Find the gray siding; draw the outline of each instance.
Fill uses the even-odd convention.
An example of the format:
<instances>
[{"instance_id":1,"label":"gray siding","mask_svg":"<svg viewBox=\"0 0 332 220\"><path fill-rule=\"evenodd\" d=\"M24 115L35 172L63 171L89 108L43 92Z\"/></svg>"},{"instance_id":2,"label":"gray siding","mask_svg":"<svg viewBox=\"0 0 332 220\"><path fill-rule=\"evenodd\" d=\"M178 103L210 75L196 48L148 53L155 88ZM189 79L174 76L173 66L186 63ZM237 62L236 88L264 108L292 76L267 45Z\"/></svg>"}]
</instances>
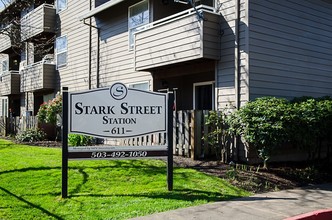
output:
<instances>
[{"instance_id":1,"label":"gray siding","mask_svg":"<svg viewBox=\"0 0 332 220\"><path fill-rule=\"evenodd\" d=\"M0 34L0 53L3 52L8 49L12 46L11 43L10 37L4 34Z\"/></svg>"},{"instance_id":2,"label":"gray siding","mask_svg":"<svg viewBox=\"0 0 332 220\"><path fill-rule=\"evenodd\" d=\"M1 78L0 87L0 96L2 96L14 94L20 94L20 76L18 72L14 71L10 71L2 76Z\"/></svg>"},{"instance_id":3,"label":"gray siding","mask_svg":"<svg viewBox=\"0 0 332 220\"><path fill-rule=\"evenodd\" d=\"M138 70L145 70L153 68L202 58L206 58L218 60L220 56L219 46L220 48L220 33L219 16L208 12L204 12L204 20L198 20L195 11L191 14L185 14L174 19L150 24L154 26L144 31L137 33L135 39L135 68Z\"/></svg>"},{"instance_id":4,"label":"gray siding","mask_svg":"<svg viewBox=\"0 0 332 220\"><path fill-rule=\"evenodd\" d=\"M125 1L125 2L115 6L96 16L96 26L101 29L100 40L100 71L99 80L100 84L99 87L105 87L109 86L115 82L120 81L126 84L147 81L152 83L152 78L151 73L142 71L139 72L134 70L134 51L129 50L128 33L128 7L136 2L129 2ZM92 57L94 62L92 64L94 68L96 65L96 58ZM94 34L93 43L95 44L96 39ZM95 46L93 48L93 54L95 54ZM93 81L95 81L95 76L93 76Z\"/></svg>"},{"instance_id":5,"label":"gray siding","mask_svg":"<svg viewBox=\"0 0 332 220\"><path fill-rule=\"evenodd\" d=\"M38 7L31 12L24 16L21 20L21 37L22 41L26 40L35 36L43 32L54 33L55 29L55 16L56 10L52 5L44 4Z\"/></svg>"},{"instance_id":6,"label":"gray siding","mask_svg":"<svg viewBox=\"0 0 332 220\"><path fill-rule=\"evenodd\" d=\"M217 66L217 78L216 82L217 92L216 96L217 100L217 108L223 108L226 106L236 106L236 85L237 85L235 77L238 68L240 68L238 81L239 97L239 105L243 105L249 99L248 90L249 86L248 77L248 31L249 33L248 24L248 4L247 0L242 0L239 7L239 10L237 11L236 1L232 0L228 0L224 1L220 0L221 26L223 34L221 38L221 50L220 48L221 57ZM236 43L237 37L239 41L239 54L236 49L237 47ZM237 17L239 17L241 21L237 22ZM241 59L237 65L238 59Z\"/></svg>"},{"instance_id":7,"label":"gray siding","mask_svg":"<svg viewBox=\"0 0 332 220\"><path fill-rule=\"evenodd\" d=\"M287 1L267 0L250 0L250 7L250 98L253 99L257 97L266 95L290 98L298 96L312 96L317 97L327 95L332 95L332 9L332 4L328 4L322 1L305 0L301 1L291 0Z\"/></svg>"},{"instance_id":8,"label":"gray siding","mask_svg":"<svg viewBox=\"0 0 332 220\"><path fill-rule=\"evenodd\" d=\"M20 71L21 77L21 82L20 91L23 92L38 91L36 90L54 89L55 87L55 65L53 64L39 63L36 64L31 66L28 66Z\"/></svg>"},{"instance_id":9,"label":"gray siding","mask_svg":"<svg viewBox=\"0 0 332 220\"><path fill-rule=\"evenodd\" d=\"M59 90L64 86L69 87L69 90L85 90L89 88L88 81L88 74L89 70L88 66L89 62L89 27L79 20L79 17L89 11L89 1L72 0L68 2L67 8L59 13L58 27L60 31L56 34L59 36L67 36L67 65L62 67L58 68L59 75L57 76L56 83L56 89Z\"/></svg>"}]
</instances>

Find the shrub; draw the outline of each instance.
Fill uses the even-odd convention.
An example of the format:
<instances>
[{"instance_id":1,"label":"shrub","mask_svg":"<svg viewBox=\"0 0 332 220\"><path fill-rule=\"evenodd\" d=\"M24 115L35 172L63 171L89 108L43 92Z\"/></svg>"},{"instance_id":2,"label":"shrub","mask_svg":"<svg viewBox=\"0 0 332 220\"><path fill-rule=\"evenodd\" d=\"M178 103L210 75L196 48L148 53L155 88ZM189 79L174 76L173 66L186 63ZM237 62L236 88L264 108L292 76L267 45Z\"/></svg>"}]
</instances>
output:
<instances>
[{"instance_id":1,"label":"shrub","mask_svg":"<svg viewBox=\"0 0 332 220\"><path fill-rule=\"evenodd\" d=\"M332 99L326 96L321 98L299 97L290 102L281 98L267 97L259 98L253 101L249 102L238 110L232 113L226 120L229 127L229 131L233 134L240 135L249 146L253 146L257 149L259 157L263 159L265 168L268 160L278 146L286 142L290 142L301 150L306 152L308 156L308 163L316 159L320 159L322 147L322 143L327 140L330 144L328 151L331 147L332 137Z\"/></svg>"},{"instance_id":2,"label":"shrub","mask_svg":"<svg viewBox=\"0 0 332 220\"><path fill-rule=\"evenodd\" d=\"M54 125L56 125L57 121L57 117L58 115L61 116L62 112L62 96L58 94L57 95L54 99L53 99L48 102L43 103L40 107L38 112L37 115L39 122L50 123Z\"/></svg>"},{"instance_id":3,"label":"shrub","mask_svg":"<svg viewBox=\"0 0 332 220\"><path fill-rule=\"evenodd\" d=\"M289 102L285 99L270 97L263 97L247 103L247 104L230 115L226 120L230 127L229 130L233 134L242 136L242 137L249 146L253 146L257 149L259 157L263 159L265 169L267 166L267 162L271 156L276 147L287 141L288 136L285 127L288 122L287 112L289 111Z\"/></svg>"},{"instance_id":4,"label":"shrub","mask_svg":"<svg viewBox=\"0 0 332 220\"><path fill-rule=\"evenodd\" d=\"M69 134L68 137L68 144L71 146L87 146L92 144L93 138L89 136L76 134Z\"/></svg>"},{"instance_id":5,"label":"shrub","mask_svg":"<svg viewBox=\"0 0 332 220\"><path fill-rule=\"evenodd\" d=\"M45 139L46 135L44 132L38 129L28 129L24 131L23 131L15 136L15 139L20 142L32 142L41 141Z\"/></svg>"},{"instance_id":6,"label":"shrub","mask_svg":"<svg viewBox=\"0 0 332 220\"><path fill-rule=\"evenodd\" d=\"M288 132L291 142L296 146L302 150L305 150L308 156L308 161L312 161L316 158L320 158L322 143L324 140L331 141L332 125L332 101L327 98L320 98L318 99L308 99L302 102L294 103L292 107L292 123L290 123Z\"/></svg>"},{"instance_id":7,"label":"shrub","mask_svg":"<svg viewBox=\"0 0 332 220\"><path fill-rule=\"evenodd\" d=\"M225 124L225 119L227 116L227 112L223 111L222 112L210 111L208 115L205 115L205 123L209 128L209 132L203 138L206 142L216 149L216 157L219 161L219 159L223 162L228 162L230 154L230 149L229 142L230 138L226 122Z\"/></svg>"}]
</instances>

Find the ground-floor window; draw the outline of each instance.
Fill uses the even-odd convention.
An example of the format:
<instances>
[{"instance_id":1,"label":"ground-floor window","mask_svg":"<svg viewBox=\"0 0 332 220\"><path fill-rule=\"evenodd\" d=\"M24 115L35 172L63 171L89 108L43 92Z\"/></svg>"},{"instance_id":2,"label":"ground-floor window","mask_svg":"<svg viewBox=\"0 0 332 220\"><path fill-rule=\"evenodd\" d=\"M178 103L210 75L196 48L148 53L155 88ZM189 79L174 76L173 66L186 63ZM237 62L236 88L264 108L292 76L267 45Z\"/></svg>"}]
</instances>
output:
<instances>
[{"instance_id":1,"label":"ground-floor window","mask_svg":"<svg viewBox=\"0 0 332 220\"><path fill-rule=\"evenodd\" d=\"M8 117L8 99L2 99L1 103L2 105L2 116Z\"/></svg>"},{"instance_id":2,"label":"ground-floor window","mask_svg":"<svg viewBox=\"0 0 332 220\"><path fill-rule=\"evenodd\" d=\"M193 90L193 105L195 110L213 110L214 108L214 82L202 82L198 83L194 83Z\"/></svg>"}]
</instances>

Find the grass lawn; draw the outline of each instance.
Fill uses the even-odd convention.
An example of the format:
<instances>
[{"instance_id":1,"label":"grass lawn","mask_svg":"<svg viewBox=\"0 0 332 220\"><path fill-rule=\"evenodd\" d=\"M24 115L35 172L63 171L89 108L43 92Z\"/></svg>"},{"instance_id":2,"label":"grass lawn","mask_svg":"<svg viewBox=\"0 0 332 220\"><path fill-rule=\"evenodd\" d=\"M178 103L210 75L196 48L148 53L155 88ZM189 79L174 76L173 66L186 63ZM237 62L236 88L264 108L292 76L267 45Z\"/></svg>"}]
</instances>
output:
<instances>
[{"instance_id":1,"label":"grass lawn","mask_svg":"<svg viewBox=\"0 0 332 220\"><path fill-rule=\"evenodd\" d=\"M61 149L55 148L34 147L14 144L9 141L0 139L0 219L125 219L174 209L202 204L210 202L230 199L249 195L250 194L235 187L225 181L190 169L174 168L174 188L172 192L167 191L166 178L166 163L159 160L127 160L69 161L69 181L68 188L69 198L61 199Z\"/></svg>"}]
</instances>

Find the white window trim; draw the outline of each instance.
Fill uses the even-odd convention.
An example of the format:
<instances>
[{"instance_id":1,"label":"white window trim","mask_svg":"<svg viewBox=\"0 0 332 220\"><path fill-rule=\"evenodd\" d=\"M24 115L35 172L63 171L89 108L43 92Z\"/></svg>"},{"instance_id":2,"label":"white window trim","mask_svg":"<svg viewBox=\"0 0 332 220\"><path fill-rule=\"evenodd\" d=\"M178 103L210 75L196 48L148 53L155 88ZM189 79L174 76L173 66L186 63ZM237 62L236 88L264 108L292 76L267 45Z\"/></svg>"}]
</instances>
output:
<instances>
[{"instance_id":1,"label":"white window trim","mask_svg":"<svg viewBox=\"0 0 332 220\"><path fill-rule=\"evenodd\" d=\"M65 8L64 8L60 10L59 11L58 5L58 1L60 0L56 0L56 13L59 14L64 11L68 8L68 0L66 0L66 4Z\"/></svg>"},{"instance_id":2,"label":"white window trim","mask_svg":"<svg viewBox=\"0 0 332 220\"><path fill-rule=\"evenodd\" d=\"M212 85L212 110L216 109L215 108L215 81L205 81L207 82L203 82L193 83L193 108L195 111L196 107L196 91L195 89L197 86Z\"/></svg>"},{"instance_id":3,"label":"white window trim","mask_svg":"<svg viewBox=\"0 0 332 220\"><path fill-rule=\"evenodd\" d=\"M2 101L1 100L2 104L1 102L2 110L1 108L2 112L2 116L7 117L8 117L8 108L9 110L8 105L8 99L7 98L5 99L1 99Z\"/></svg>"},{"instance_id":4,"label":"white window trim","mask_svg":"<svg viewBox=\"0 0 332 220\"><path fill-rule=\"evenodd\" d=\"M140 82L130 83L128 84L128 88L131 88L136 89L132 87L130 86L141 84L148 84L148 90L146 91L151 91L151 88L150 81L138 81Z\"/></svg>"},{"instance_id":5,"label":"white window trim","mask_svg":"<svg viewBox=\"0 0 332 220\"><path fill-rule=\"evenodd\" d=\"M56 44L55 47L55 55L56 65L56 69L62 68L67 66L68 62L68 39L67 35L64 35L57 37L55 43L56 43L58 38L62 38L65 37L66 39L66 50L64 51L60 51L62 52L58 53L58 49ZM63 63L60 67L58 64L58 54L66 52L66 61L64 65Z\"/></svg>"},{"instance_id":6,"label":"white window trim","mask_svg":"<svg viewBox=\"0 0 332 220\"><path fill-rule=\"evenodd\" d=\"M5 73L9 71L9 63L7 59L3 60L2 60L1 64L0 75L1 76L5 74ZM3 68L6 67L5 69Z\"/></svg>"},{"instance_id":7,"label":"white window trim","mask_svg":"<svg viewBox=\"0 0 332 220\"><path fill-rule=\"evenodd\" d=\"M130 21L130 9L133 7L146 1L148 5L148 8L149 20L147 24L142 24L135 27L134 28L135 28L146 25L149 23L150 23L151 16L150 5L149 0L143 0L135 4L128 7L128 45L129 51L133 51L134 50L135 42L135 33L133 36L133 43L134 41L133 45L130 45L130 30L133 29L133 28L130 28L129 19Z\"/></svg>"}]
</instances>

